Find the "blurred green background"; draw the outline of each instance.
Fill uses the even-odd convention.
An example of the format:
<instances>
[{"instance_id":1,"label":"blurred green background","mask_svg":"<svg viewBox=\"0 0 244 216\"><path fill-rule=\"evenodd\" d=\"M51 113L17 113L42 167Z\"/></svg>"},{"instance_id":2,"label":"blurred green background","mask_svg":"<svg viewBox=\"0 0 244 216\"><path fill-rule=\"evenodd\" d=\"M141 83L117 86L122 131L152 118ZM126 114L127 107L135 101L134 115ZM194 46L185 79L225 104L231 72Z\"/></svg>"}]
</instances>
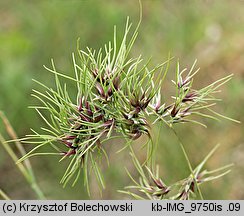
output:
<instances>
[{"instance_id":1,"label":"blurred green background","mask_svg":"<svg viewBox=\"0 0 244 216\"><path fill-rule=\"evenodd\" d=\"M37 102L30 95L32 89L37 87L31 79L36 79L50 86L54 85L52 75L45 70L42 65L50 66L50 59L54 58L57 68L65 74L73 74L71 53L76 51L77 38L80 37L80 48L88 46L97 49L112 39L113 25L117 25L118 35L122 35L127 15L136 27L139 16L139 6L138 1L124 0L108 0L104 1L96 0L48 0L36 1L0 0L0 110L4 111L20 138L30 133L30 128L38 129L44 124L35 112L27 107ZM189 1L176 1L142 0L143 6L143 17L138 38L132 51L131 56L142 54L145 60L152 57L152 63L158 63L166 60L168 53L180 59L182 67L190 67L194 60L198 58L198 65L201 69L199 73L195 78L195 87L201 87L223 76L234 73L234 78L223 87L219 97L224 99L216 106L214 110L243 122L244 110L244 1ZM208 125L207 129L194 125L178 125L176 129L184 143L194 166L218 143L222 144L220 148L207 164L207 169L215 168L230 163L235 163L231 173L220 179L210 183L206 183L202 188L205 199L244 199L244 132L242 124L237 124L224 120L220 122L203 120ZM59 163L56 156L33 157L32 162L37 179L48 199L89 199L81 179L75 187L68 186L64 188L59 183L66 166L66 162ZM131 183L123 168L127 166L136 177L129 157L126 153L118 154L114 153L119 149L114 142L108 148L111 161L110 167L104 167L106 187L101 197L97 189L95 180L91 180L92 189L92 199L124 199L129 198L115 191ZM160 167L161 176L167 184L184 177L188 174L187 166L175 136L164 126L160 132L160 143L157 160ZM4 149L0 145L0 187L13 199L35 199L36 197ZM175 61L173 59L164 89L164 96L169 98L171 79L174 75ZM5 138L9 139L1 123L0 126L1 132ZM137 141L138 145L143 142L143 138ZM158 128L152 128L156 135Z\"/></svg>"}]
</instances>

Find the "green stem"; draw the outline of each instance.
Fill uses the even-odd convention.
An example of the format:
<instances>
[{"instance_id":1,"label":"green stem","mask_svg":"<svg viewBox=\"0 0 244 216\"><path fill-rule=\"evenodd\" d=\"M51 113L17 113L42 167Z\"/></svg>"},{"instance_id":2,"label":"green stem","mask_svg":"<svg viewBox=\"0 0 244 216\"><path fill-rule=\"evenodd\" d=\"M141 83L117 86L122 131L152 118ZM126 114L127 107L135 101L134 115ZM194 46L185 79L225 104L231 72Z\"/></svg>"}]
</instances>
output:
<instances>
[{"instance_id":1,"label":"green stem","mask_svg":"<svg viewBox=\"0 0 244 216\"><path fill-rule=\"evenodd\" d=\"M196 180L193 169L188 156L181 140L178 135L174 129L175 128L171 128L174 133L176 136L179 142L181 148L183 152L184 156L186 160L192 176L193 176L194 182L198 191L199 195L202 201L204 199L200 188Z\"/></svg>"},{"instance_id":2,"label":"green stem","mask_svg":"<svg viewBox=\"0 0 244 216\"><path fill-rule=\"evenodd\" d=\"M43 193L39 186L38 185L34 180L31 184L31 187L39 199L43 200L46 199L46 198Z\"/></svg>"},{"instance_id":3,"label":"green stem","mask_svg":"<svg viewBox=\"0 0 244 216\"><path fill-rule=\"evenodd\" d=\"M41 191L41 190L37 184L34 177L32 170L25 167L22 163L18 163L19 164L16 164L18 168L27 181L31 186L34 192L35 192L38 199L45 199L45 197ZM0 133L0 141L2 144L2 145L14 162L16 163L16 162L18 159L18 158L14 152L9 146L6 142L2 135Z\"/></svg>"},{"instance_id":4,"label":"green stem","mask_svg":"<svg viewBox=\"0 0 244 216\"><path fill-rule=\"evenodd\" d=\"M156 168L156 164L155 160L156 162L156 154L158 147L160 139L160 132L162 125L163 125L161 121L159 123L158 131L155 144L154 149L154 153L153 153L155 156L155 157L152 157L152 169L153 173L155 172L154 168Z\"/></svg>"},{"instance_id":5,"label":"green stem","mask_svg":"<svg viewBox=\"0 0 244 216\"><path fill-rule=\"evenodd\" d=\"M38 199L45 199L45 197L43 193L36 182L36 181L32 168L30 161L27 158L22 165L21 163L16 164L20 171L23 175L27 181L31 186L33 190L36 194ZM26 153L25 149L23 147L19 141L18 140L17 142L18 138L14 130L9 121L2 111L0 111L0 116L4 124L6 130L10 137L14 140L15 140L15 144L21 155L25 155ZM14 152L9 146L6 142L2 135L0 133L0 141L5 149L8 153L12 159L15 163L18 161L18 157L17 156Z\"/></svg>"},{"instance_id":6,"label":"green stem","mask_svg":"<svg viewBox=\"0 0 244 216\"><path fill-rule=\"evenodd\" d=\"M0 196L3 197L4 200L10 200L9 196L1 189L0 190Z\"/></svg>"}]
</instances>

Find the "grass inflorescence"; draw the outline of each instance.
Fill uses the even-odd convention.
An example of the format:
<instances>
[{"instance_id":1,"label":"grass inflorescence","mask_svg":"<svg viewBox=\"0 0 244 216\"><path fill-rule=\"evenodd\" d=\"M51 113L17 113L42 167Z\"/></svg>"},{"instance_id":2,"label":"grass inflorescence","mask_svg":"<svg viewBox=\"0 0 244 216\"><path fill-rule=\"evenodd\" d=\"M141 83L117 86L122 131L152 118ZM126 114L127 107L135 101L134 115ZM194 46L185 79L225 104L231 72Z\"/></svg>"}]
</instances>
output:
<instances>
[{"instance_id":1,"label":"grass inflorescence","mask_svg":"<svg viewBox=\"0 0 244 216\"><path fill-rule=\"evenodd\" d=\"M60 182L65 185L72 180L75 185L83 170L84 183L89 193L89 178L91 171L93 171L101 188L105 187L104 179L98 161L99 157L109 158L104 146L107 141L121 136L125 141L125 146L132 156L133 161L141 176L139 183L130 176L136 185L129 187L144 193L150 199L162 199L166 198L175 199L189 199L191 194L195 192L195 186L200 194L199 184L220 176L204 177L212 172L202 170L205 160L193 170L182 144L182 149L188 163L190 171L190 176L168 187L161 179L158 173L154 174L151 170L151 158L155 157L155 153L152 149L157 145L152 142L150 127L160 121L173 129L173 124L191 122L205 126L197 117L217 119L220 115L216 115L212 108L218 100L215 96L221 86L231 79L232 75L227 76L216 81L201 89L193 89L193 78L199 70L196 66L196 60L189 70L181 68L178 60L176 64L175 80L171 81L176 94L171 96L173 102L167 105L163 100L161 88L173 58L169 56L166 61L153 67L150 66L150 60L144 63L142 57L130 58L130 52L137 37L140 22L131 35L132 25L127 18L124 34L119 44L115 27L113 40L97 51L90 48L81 51L78 45L77 54L72 54L74 77L57 71L53 59L50 67L44 66L54 77L56 88L51 88L40 82L34 81L43 88L43 91L33 90L32 96L40 101L42 105L32 106L45 122L47 127L41 128L42 132L33 131L33 135L29 135L19 140L23 143L33 144L35 147L21 158L17 163L21 163L30 157L40 155L59 155L60 161L69 159L69 164ZM150 142L146 142L148 157L141 165L133 151L132 142L142 136L147 137ZM71 95L66 81L71 82L76 86L76 95ZM50 152L41 152L41 146L50 145L54 151ZM177 186L178 191L171 196L171 191ZM136 198L143 198L138 195L127 191L131 195ZM163 94L164 98L170 97Z\"/></svg>"}]
</instances>

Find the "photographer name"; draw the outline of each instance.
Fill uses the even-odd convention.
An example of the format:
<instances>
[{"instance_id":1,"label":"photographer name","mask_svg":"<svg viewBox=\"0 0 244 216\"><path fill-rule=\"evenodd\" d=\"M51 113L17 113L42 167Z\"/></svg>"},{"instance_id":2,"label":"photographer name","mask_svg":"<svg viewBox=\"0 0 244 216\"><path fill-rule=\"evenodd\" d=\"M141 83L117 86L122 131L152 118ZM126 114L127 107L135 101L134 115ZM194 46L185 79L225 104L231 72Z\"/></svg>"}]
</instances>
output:
<instances>
[{"instance_id":1,"label":"photographer name","mask_svg":"<svg viewBox=\"0 0 244 216\"><path fill-rule=\"evenodd\" d=\"M36 204L29 204L24 202L20 202L18 206L18 211L21 212L35 212L39 213L44 212L67 212L65 211L72 212L78 212L76 211L89 212L91 211L96 212L132 212L133 208L133 207L132 203L128 203L126 202L122 204L102 204L98 202L99 203L93 204L88 204L84 202L80 203L73 202L69 203L61 204L53 203L55 204L46 204L42 205ZM13 206L8 206L11 208L5 210L9 211L7 212L14 210Z\"/></svg>"}]
</instances>

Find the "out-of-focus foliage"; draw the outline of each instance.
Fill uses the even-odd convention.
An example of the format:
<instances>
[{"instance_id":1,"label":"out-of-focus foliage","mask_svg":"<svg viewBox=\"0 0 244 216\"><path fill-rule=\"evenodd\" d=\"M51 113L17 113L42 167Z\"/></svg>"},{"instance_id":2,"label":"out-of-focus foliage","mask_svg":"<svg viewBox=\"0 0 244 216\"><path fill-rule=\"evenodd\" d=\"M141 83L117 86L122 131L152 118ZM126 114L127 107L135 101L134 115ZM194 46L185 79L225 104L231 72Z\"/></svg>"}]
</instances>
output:
<instances>
[{"instance_id":1,"label":"out-of-focus foliage","mask_svg":"<svg viewBox=\"0 0 244 216\"><path fill-rule=\"evenodd\" d=\"M123 31L126 17L130 16L135 26L139 18L139 5L137 1L124 0L126 1L113 0L101 1L97 0L45 1L13 1L0 1L0 109L4 111L20 137L29 133L29 128L37 129L43 125L42 121L34 111L26 108L37 102L30 96L32 88L37 85L30 79L35 78L49 86L54 85L52 75L42 68L42 64L50 65L50 58L54 58L58 68L67 74L72 74L71 53L76 51L77 38L80 37L80 48L90 47L97 48L112 39L113 26L117 24L118 36ZM167 59L168 52L181 60L181 65L190 67L196 58L201 69L194 81L195 85L201 87L221 77L234 73L234 78L222 88L223 92L220 96L223 100L216 109L224 114L243 121L244 91L244 17L243 13L244 1L154 1L144 0L143 5L143 17L138 39L131 54L136 56L141 53L146 57L152 57L152 62L157 63ZM207 185L203 189L204 197L208 199L244 199L243 193L244 163L243 126L226 121L216 122L210 120L206 122L208 130L194 125L178 126L176 129L190 155L190 159L196 164L217 143L221 143L220 149L209 162L209 168L228 163L234 162L233 172L221 179ZM38 182L49 199L84 199L88 198L83 188L83 184L80 180L74 188L67 186L64 190L58 182L66 166L65 162L58 164L56 156L36 158L32 159ZM154 127L155 136L159 133L160 144L158 158L161 174L168 182L182 178L187 167L176 139L172 133L165 127L160 132ZM104 171L107 184L102 197L96 193L95 180L93 198L117 199L122 197L115 191L129 184L129 180L123 168L125 166L133 172L133 165L128 155L114 153L119 149L120 143L114 143L106 147L110 153L111 163L109 168L105 166ZM34 198L28 184L24 180L2 147L0 147L0 167L1 173L0 186L12 199L29 199ZM175 74L172 70L164 84L163 92L169 92L170 80ZM175 176L169 175L175 169ZM0 123L1 132L5 131ZM136 145L140 146L140 138Z\"/></svg>"}]
</instances>

